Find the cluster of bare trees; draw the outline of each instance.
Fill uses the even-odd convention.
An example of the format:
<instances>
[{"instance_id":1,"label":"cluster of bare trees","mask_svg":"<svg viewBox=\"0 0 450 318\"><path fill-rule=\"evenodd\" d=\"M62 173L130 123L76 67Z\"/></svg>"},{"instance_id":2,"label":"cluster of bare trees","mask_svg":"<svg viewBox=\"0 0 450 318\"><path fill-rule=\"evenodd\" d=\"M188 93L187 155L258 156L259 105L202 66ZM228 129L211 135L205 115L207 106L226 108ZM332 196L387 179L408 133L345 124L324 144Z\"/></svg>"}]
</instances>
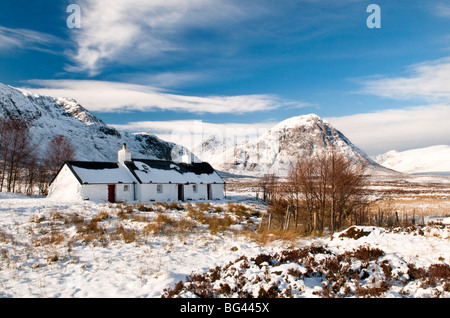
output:
<instances>
[{"instance_id":1,"label":"cluster of bare trees","mask_svg":"<svg viewBox=\"0 0 450 318\"><path fill-rule=\"evenodd\" d=\"M0 191L15 192L43 195L47 194L48 185L61 165L67 160L73 160L75 155L75 151L69 140L63 136L56 136L48 143L45 159L39 158L35 151L37 144L33 144L28 125L22 119L6 118L0 117Z\"/></svg>"},{"instance_id":2,"label":"cluster of bare trees","mask_svg":"<svg viewBox=\"0 0 450 318\"><path fill-rule=\"evenodd\" d=\"M366 197L364 191L368 178L365 172L365 165L351 160L341 153L330 151L315 156L301 158L291 167L288 177L281 182L275 175L267 175L261 178L260 183L264 198L269 204L269 214L268 227L277 226L284 230L301 227L305 233L313 233L322 232L326 228L333 232L347 226L351 223L356 223L361 211L367 207Z\"/></svg>"}]
</instances>

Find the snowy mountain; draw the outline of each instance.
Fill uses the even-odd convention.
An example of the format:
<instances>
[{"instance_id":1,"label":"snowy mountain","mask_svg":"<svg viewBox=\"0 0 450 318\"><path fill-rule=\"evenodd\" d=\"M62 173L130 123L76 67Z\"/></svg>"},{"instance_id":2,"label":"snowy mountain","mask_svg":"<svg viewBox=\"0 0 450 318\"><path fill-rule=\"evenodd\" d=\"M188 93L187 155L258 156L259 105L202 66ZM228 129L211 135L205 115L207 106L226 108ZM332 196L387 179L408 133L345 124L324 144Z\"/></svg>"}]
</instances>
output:
<instances>
[{"instance_id":1,"label":"snowy mountain","mask_svg":"<svg viewBox=\"0 0 450 318\"><path fill-rule=\"evenodd\" d=\"M326 121L314 114L293 117L281 122L259 137L244 144L236 146L213 158L210 162L216 169L229 173L240 175L259 176L265 173L274 173L280 176L286 176L289 171L290 165L295 162L301 157L314 155L321 151L328 150L334 148L343 153L348 157L368 164L372 171L388 173L391 171L380 166L354 145L339 131L334 128ZM208 149L209 145L204 143L204 149Z\"/></svg>"},{"instance_id":2,"label":"snowy mountain","mask_svg":"<svg viewBox=\"0 0 450 318\"><path fill-rule=\"evenodd\" d=\"M36 94L0 83L0 117L20 118L25 120L30 130L32 144L36 144L36 150L39 157L44 158L48 143L55 135L63 135L71 141L76 151L76 160L106 161L117 161L117 151L121 149L123 143L127 143L127 148L132 151L133 157L137 157L153 159L170 159L173 143L166 142L151 134L132 134L125 132L121 132L107 125L72 99L51 97Z\"/></svg>"},{"instance_id":3,"label":"snowy mountain","mask_svg":"<svg viewBox=\"0 0 450 318\"><path fill-rule=\"evenodd\" d=\"M194 153L196 157L203 161L209 162L215 158L219 156L225 151L232 148L238 144L238 143L231 138L226 137L222 138L216 135L211 135L200 143L196 145L192 148L192 153Z\"/></svg>"},{"instance_id":4,"label":"snowy mountain","mask_svg":"<svg viewBox=\"0 0 450 318\"><path fill-rule=\"evenodd\" d=\"M437 145L434 146L409 150L400 152L392 150L383 154L371 157L372 159L381 165L394 170L411 174L450 174L450 145Z\"/></svg>"}]
</instances>

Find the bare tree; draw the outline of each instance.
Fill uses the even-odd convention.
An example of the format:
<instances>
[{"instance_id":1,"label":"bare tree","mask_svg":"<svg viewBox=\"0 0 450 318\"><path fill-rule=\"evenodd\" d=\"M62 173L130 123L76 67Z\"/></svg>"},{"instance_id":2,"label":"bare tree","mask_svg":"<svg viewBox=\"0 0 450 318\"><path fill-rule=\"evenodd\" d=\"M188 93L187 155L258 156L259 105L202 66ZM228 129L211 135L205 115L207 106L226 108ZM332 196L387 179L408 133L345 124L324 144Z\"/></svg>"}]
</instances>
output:
<instances>
[{"instance_id":1,"label":"bare tree","mask_svg":"<svg viewBox=\"0 0 450 318\"><path fill-rule=\"evenodd\" d=\"M353 210L364 203L364 194L363 190L368 178L364 173L365 169L364 164L349 159L342 154L333 150L329 152L323 152L313 157L300 158L296 164L291 168L288 178L289 192L291 196L291 200L290 204L294 205L298 216L300 211L305 211L303 220L309 232L323 231L326 224L329 224L331 232L343 226L345 220L349 218Z\"/></svg>"},{"instance_id":2,"label":"bare tree","mask_svg":"<svg viewBox=\"0 0 450 318\"><path fill-rule=\"evenodd\" d=\"M47 147L44 162L46 167L50 170L51 174L56 174L61 166L67 161L74 160L75 158L75 149L69 139L68 139L62 135L57 135L51 139Z\"/></svg>"},{"instance_id":3,"label":"bare tree","mask_svg":"<svg viewBox=\"0 0 450 318\"><path fill-rule=\"evenodd\" d=\"M277 179L275 175L273 174L264 174L259 180L259 187L261 188L262 194L262 200L265 201L271 201L273 198L276 192L277 183Z\"/></svg>"},{"instance_id":4,"label":"bare tree","mask_svg":"<svg viewBox=\"0 0 450 318\"><path fill-rule=\"evenodd\" d=\"M69 140L63 136L55 136L49 143L47 150L46 157L42 162L35 157L34 150L36 145L31 143L31 140L28 125L24 120L20 119L5 117L0 117L0 191L5 190L9 192L23 191L28 194L33 194L37 191L41 196L47 193L48 184L52 175L56 173L60 167L64 162L75 158L75 150Z\"/></svg>"},{"instance_id":5,"label":"bare tree","mask_svg":"<svg viewBox=\"0 0 450 318\"><path fill-rule=\"evenodd\" d=\"M48 169L42 164L37 165L37 173L36 180L38 188L38 194L41 195L47 195L48 193L48 188L50 180L50 173Z\"/></svg>"},{"instance_id":6,"label":"bare tree","mask_svg":"<svg viewBox=\"0 0 450 318\"><path fill-rule=\"evenodd\" d=\"M329 184L330 182L330 220L331 232L334 232L336 228L341 228L345 219L351 216L351 212L356 208L364 205L365 201L364 189L367 184L367 176L365 173L365 165L360 162L353 162L342 154L332 151L329 156L329 162L331 170Z\"/></svg>"},{"instance_id":7,"label":"bare tree","mask_svg":"<svg viewBox=\"0 0 450 318\"><path fill-rule=\"evenodd\" d=\"M0 118L0 149L1 171L0 191L2 191L6 181L6 187L7 191L14 191L18 177L20 174L20 169L23 168L28 158L31 156L34 149L30 141L29 130L27 125L23 120L8 118Z\"/></svg>"}]
</instances>

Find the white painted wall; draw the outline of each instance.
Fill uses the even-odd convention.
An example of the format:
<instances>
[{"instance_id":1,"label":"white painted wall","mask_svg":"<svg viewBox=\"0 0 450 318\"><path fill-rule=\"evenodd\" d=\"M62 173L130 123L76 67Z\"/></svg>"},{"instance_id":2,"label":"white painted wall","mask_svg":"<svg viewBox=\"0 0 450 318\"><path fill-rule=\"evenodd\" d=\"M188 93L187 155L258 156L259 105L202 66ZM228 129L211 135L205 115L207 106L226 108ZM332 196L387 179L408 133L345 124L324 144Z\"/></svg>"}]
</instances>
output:
<instances>
[{"instance_id":1,"label":"white painted wall","mask_svg":"<svg viewBox=\"0 0 450 318\"><path fill-rule=\"evenodd\" d=\"M157 192L157 183L152 183L150 184L142 184L136 185L140 188L138 196L138 200L142 202L165 201L178 201L178 184L162 184L163 190L162 194ZM184 190L184 200L186 201L207 200L208 196L207 191L207 184L195 184L197 187L197 192L194 191L194 184L183 184ZM213 200L222 199L224 198L224 184L211 184L211 192Z\"/></svg>"},{"instance_id":2,"label":"white painted wall","mask_svg":"<svg viewBox=\"0 0 450 318\"><path fill-rule=\"evenodd\" d=\"M117 184L116 187L116 201L130 202L134 201L133 188L133 184ZM128 190L125 189L126 186L128 186Z\"/></svg>"},{"instance_id":3,"label":"white painted wall","mask_svg":"<svg viewBox=\"0 0 450 318\"><path fill-rule=\"evenodd\" d=\"M83 184L81 187L81 195L83 200L88 200L100 202L108 202L108 184ZM121 183L119 184L115 184L115 196L116 202L134 202L133 188L133 184L125 184ZM128 191L125 190L125 186L128 186Z\"/></svg>"},{"instance_id":4,"label":"white painted wall","mask_svg":"<svg viewBox=\"0 0 450 318\"><path fill-rule=\"evenodd\" d=\"M184 185L184 193L185 201L194 200L206 200L207 198L207 188L206 184L195 184L197 188L197 192L194 192L194 184L187 184L189 185Z\"/></svg>"},{"instance_id":5,"label":"white painted wall","mask_svg":"<svg viewBox=\"0 0 450 318\"><path fill-rule=\"evenodd\" d=\"M140 202L161 201L178 201L178 189L177 184L162 184L162 193L157 193L157 184L152 183L150 184L139 184L140 190Z\"/></svg>"},{"instance_id":6,"label":"white painted wall","mask_svg":"<svg viewBox=\"0 0 450 318\"><path fill-rule=\"evenodd\" d=\"M78 200L82 199L81 194L81 185L66 164L65 164L58 174L49 187L49 192L48 197L53 199L68 200Z\"/></svg>"},{"instance_id":7,"label":"white painted wall","mask_svg":"<svg viewBox=\"0 0 450 318\"><path fill-rule=\"evenodd\" d=\"M89 200L99 202L107 202L108 200L108 189L107 185L101 184L83 184L81 187L81 195L83 200Z\"/></svg>"},{"instance_id":8,"label":"white painted wall","mask_svg":"<svg viewBox=\"0 0 450 318\"><path fill-rule=\"evenodd\" d=\"M220 200L224 199L224 184L211 184L212 200Z\"/></svg>"}]
</instances>

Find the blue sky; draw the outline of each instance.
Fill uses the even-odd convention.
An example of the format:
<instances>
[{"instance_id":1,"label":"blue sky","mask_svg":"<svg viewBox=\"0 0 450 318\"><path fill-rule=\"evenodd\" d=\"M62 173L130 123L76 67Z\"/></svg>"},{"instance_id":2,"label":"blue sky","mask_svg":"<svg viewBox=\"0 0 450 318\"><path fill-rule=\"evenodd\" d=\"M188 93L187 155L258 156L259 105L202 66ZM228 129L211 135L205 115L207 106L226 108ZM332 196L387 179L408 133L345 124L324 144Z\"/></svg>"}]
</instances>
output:
<instances>
[{"instance_id":1,"label":"blue sky","mask_svg":"<svg viewBox=\"0 0 450 318\"><path fill-rule=\"evenodd\" d=\"M450 144L450 23L450 1L324 0L240 0L71 0L63 1L43 0L29 1L0 1L0 82L49 95L72 97L107 123L122 129L155 133L165 139L177 140L173 128L181 128L191 132L193 120L202 121L204 128L230 129L237 127L248 129L263 129L292 116L315 113L326 119L370 155L394 149L403 150L440 144ZM366 21L370 14L366 10L371 3L379 5L381 12L381 28L368 29ZM71 14L65 11L70 4L79 4L81 28L68 28L66 21Z\"/></svg>"}]
</instances>

